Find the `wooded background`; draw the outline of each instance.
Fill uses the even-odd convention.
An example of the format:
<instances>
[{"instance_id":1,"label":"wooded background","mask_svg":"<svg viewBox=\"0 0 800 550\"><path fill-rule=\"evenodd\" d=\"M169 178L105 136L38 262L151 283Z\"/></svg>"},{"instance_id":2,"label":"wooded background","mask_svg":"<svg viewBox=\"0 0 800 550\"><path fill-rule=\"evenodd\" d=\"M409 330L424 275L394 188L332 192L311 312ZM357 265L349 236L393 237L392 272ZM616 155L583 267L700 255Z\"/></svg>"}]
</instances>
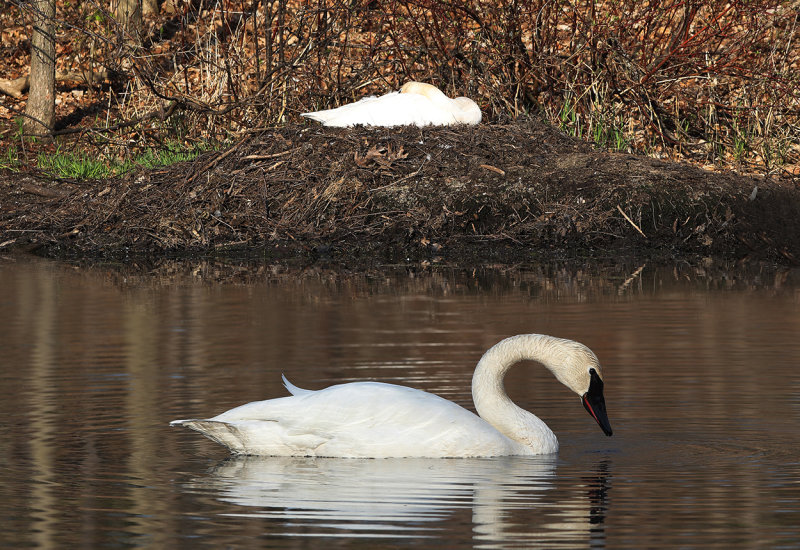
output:
<instances>
[{"instance_id":1,"label":"wooded background","mask_svg":"<svg viewBox=\"0 0 800 550\"><path fill-rule=\"evenodd\" d=\"M450 95L466 95L478 101L487 123L506 122L525 115L539 116L604 148L691 160L709 167L724 166L750 172L800 174L800 48L798 44L800 2L768 0L642 2L637 0L610 2L563 0L438 2L430 0L162 0L123 0L110 4L91 1L39 0L28 3L5 1L2 18L2 131L3 147L32 163L31 150L72 148L93 152L110 159L134 155L146 148L175 143L185 147L220 146L258 128L300 122L298 113L330 107L397 88L408 79L433 83ZM14 94L13 82L24 83L34 52L43 48L30 40L49 24L55 47L54 120L32 110L24 86ZM36 131L31 116L43 122L53 139L32 142L24 136Z\"/></svg>"}]
</instances>

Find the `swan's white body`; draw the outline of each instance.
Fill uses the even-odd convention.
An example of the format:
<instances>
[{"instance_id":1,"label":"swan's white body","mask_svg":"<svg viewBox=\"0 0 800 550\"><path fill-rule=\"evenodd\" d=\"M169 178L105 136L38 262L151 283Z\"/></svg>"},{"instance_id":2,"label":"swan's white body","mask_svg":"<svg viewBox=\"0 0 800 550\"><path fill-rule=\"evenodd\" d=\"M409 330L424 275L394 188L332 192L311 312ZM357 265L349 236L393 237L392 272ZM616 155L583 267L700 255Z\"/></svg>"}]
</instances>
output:
<instances>
[{"instance_id":1,"label":"swan's white body","mask_svg":"<svg viewBox=\"0 0 800 550\"><path fill-rule=\"evenodd\" d=\"M347 127L358 125L388 127L409 125L422 126L433 125L437 126L461 124L478 124L481 119L480 107L473 101L467 97L449 98L437 88L429 84L408 81L399 92L393 92L379 97L371 96L337 108L315 112L305 113L301 115L321 123L326 126Z\"/></svg>"},{"instance_id":2,"label":"swan's white body","mask_svg":"<svg viewBox=\"0 0 800 550\"><path fill-rule=\"evenodd\" d=\"M286 456L360 457L369 458L402 457L465 457L543 454L557 452L558 444L555 435L539 418L515 405L504 392L502 379L509 367L520 360L529 359L540 361L563 383L585 397L590 391L590 370L599 377L599 362L591 351L580 343L542 335L519 335L504 340L489 349L480 360L473 375L472 394L480 417L454 403L433 394L402 386L373 382L362 382L337 385L317 391L300 389L283 379L292 396L250 403L230 410L207 420L175 420L170 425L184 425L229 448L235 454ZM590 410L609 436L612 431ZM603 401L600 416L608 424ZM602 381L600 381L600 401L602 401Z\"/></svg>"}]
</instances>

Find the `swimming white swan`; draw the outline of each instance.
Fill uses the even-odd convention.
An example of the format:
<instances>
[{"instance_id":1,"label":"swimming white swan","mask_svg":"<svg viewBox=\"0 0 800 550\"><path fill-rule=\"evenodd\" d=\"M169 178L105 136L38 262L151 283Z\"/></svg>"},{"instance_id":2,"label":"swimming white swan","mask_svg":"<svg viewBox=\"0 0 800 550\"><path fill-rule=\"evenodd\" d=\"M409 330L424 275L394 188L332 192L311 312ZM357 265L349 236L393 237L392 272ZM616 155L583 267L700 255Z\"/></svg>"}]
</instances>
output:
<instances>
[{"instance_id":1,"label":"swimming white swan","mask_svg":"<svg viewBox=\"0 0 800 550\"><path fill-rule=\"evenodd\" d=\"M409 125L424 126L433 125L478 124L481 119L481 111L477 104L469 98L463 97L451 99L433 85L413 81L404 84L399 92L394 92L378 97L370 96L353 103L332 109L301 114L326 126L345 127L358 125L387 127Z\"/></svg>"},{"instance_id":2,"label":"swimming white swan","mask_svg":"<svg viewBox=\"0 0 800 550\"><path fill-rule=\"evenodd\" d=\"M284 379L284 384L292 396L245 404L208 419L175 420L169 424L186 426L227 447L235 454L286 456L353 457L374 458L397 457L466 457L545 454L558 451L557 438L543 421L514 404L504 391L503 377L511 365L526 359L540 362L552 372L560 382L581 396L583 404L607 436L613 434L605 408L602 376L598 359L588 347L573 341L535 333L508 338L491 347L480 360L473 375L472 392L478 416L458 405L433 394L402 386L373 382L345 383L317 391L300 389Z\"/></svg>"}]
</instances>

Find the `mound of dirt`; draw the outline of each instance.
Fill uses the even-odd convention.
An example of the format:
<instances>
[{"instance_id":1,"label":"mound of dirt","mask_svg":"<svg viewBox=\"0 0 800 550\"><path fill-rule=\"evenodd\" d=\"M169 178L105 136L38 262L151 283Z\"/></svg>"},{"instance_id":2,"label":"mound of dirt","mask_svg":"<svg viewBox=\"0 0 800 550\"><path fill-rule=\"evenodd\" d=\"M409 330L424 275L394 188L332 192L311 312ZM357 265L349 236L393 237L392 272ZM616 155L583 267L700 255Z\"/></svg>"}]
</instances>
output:
<instances>
[{"instance_id":1,"label":"mound of dirt","mask_svg":"<svg viewBox=\"0 0 800 550\"><path fill-rule=\"evenodd\" d=\"M604 257L621 254L667 257L698 255L740 260L750 258L795 264L800 256L800 190L797 182L779 183L732 174L707 172L695 167L633 155L599 152L545 124L528 119L514 124L451 128L333 129L316 126L289 126L252 133L225 151L206 154L190 162L155 170L134 172L110 181L58 181L10 173L0 175L0 251L33 250L46 255L118 256L132 254L265 254L270 257L307 254L346 259L374 257L381 261L443 257L452 262L523 261L553 256Z\"/></svg>"}]
</instances>

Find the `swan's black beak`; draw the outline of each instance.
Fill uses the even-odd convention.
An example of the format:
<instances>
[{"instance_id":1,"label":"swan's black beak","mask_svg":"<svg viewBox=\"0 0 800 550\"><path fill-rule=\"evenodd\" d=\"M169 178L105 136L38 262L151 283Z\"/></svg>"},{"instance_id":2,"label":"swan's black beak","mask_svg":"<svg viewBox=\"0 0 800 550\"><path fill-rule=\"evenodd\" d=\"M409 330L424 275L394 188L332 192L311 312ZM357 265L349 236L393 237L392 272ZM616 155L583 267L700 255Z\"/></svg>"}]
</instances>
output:
<instances>
[{"instance_id":1,"label":"swan's black beak","mask_svg":"<svg viewBox=\"0 0 800 550\"><path fill-rule=\"evenodd\" d=\"M613 432L607 415L603 392L603 381L594 369L590 369L590 385L588 391L582 396L582 400L584 407L595 420L606 435L611 436Z\"/></svg>"}]
</instances>

